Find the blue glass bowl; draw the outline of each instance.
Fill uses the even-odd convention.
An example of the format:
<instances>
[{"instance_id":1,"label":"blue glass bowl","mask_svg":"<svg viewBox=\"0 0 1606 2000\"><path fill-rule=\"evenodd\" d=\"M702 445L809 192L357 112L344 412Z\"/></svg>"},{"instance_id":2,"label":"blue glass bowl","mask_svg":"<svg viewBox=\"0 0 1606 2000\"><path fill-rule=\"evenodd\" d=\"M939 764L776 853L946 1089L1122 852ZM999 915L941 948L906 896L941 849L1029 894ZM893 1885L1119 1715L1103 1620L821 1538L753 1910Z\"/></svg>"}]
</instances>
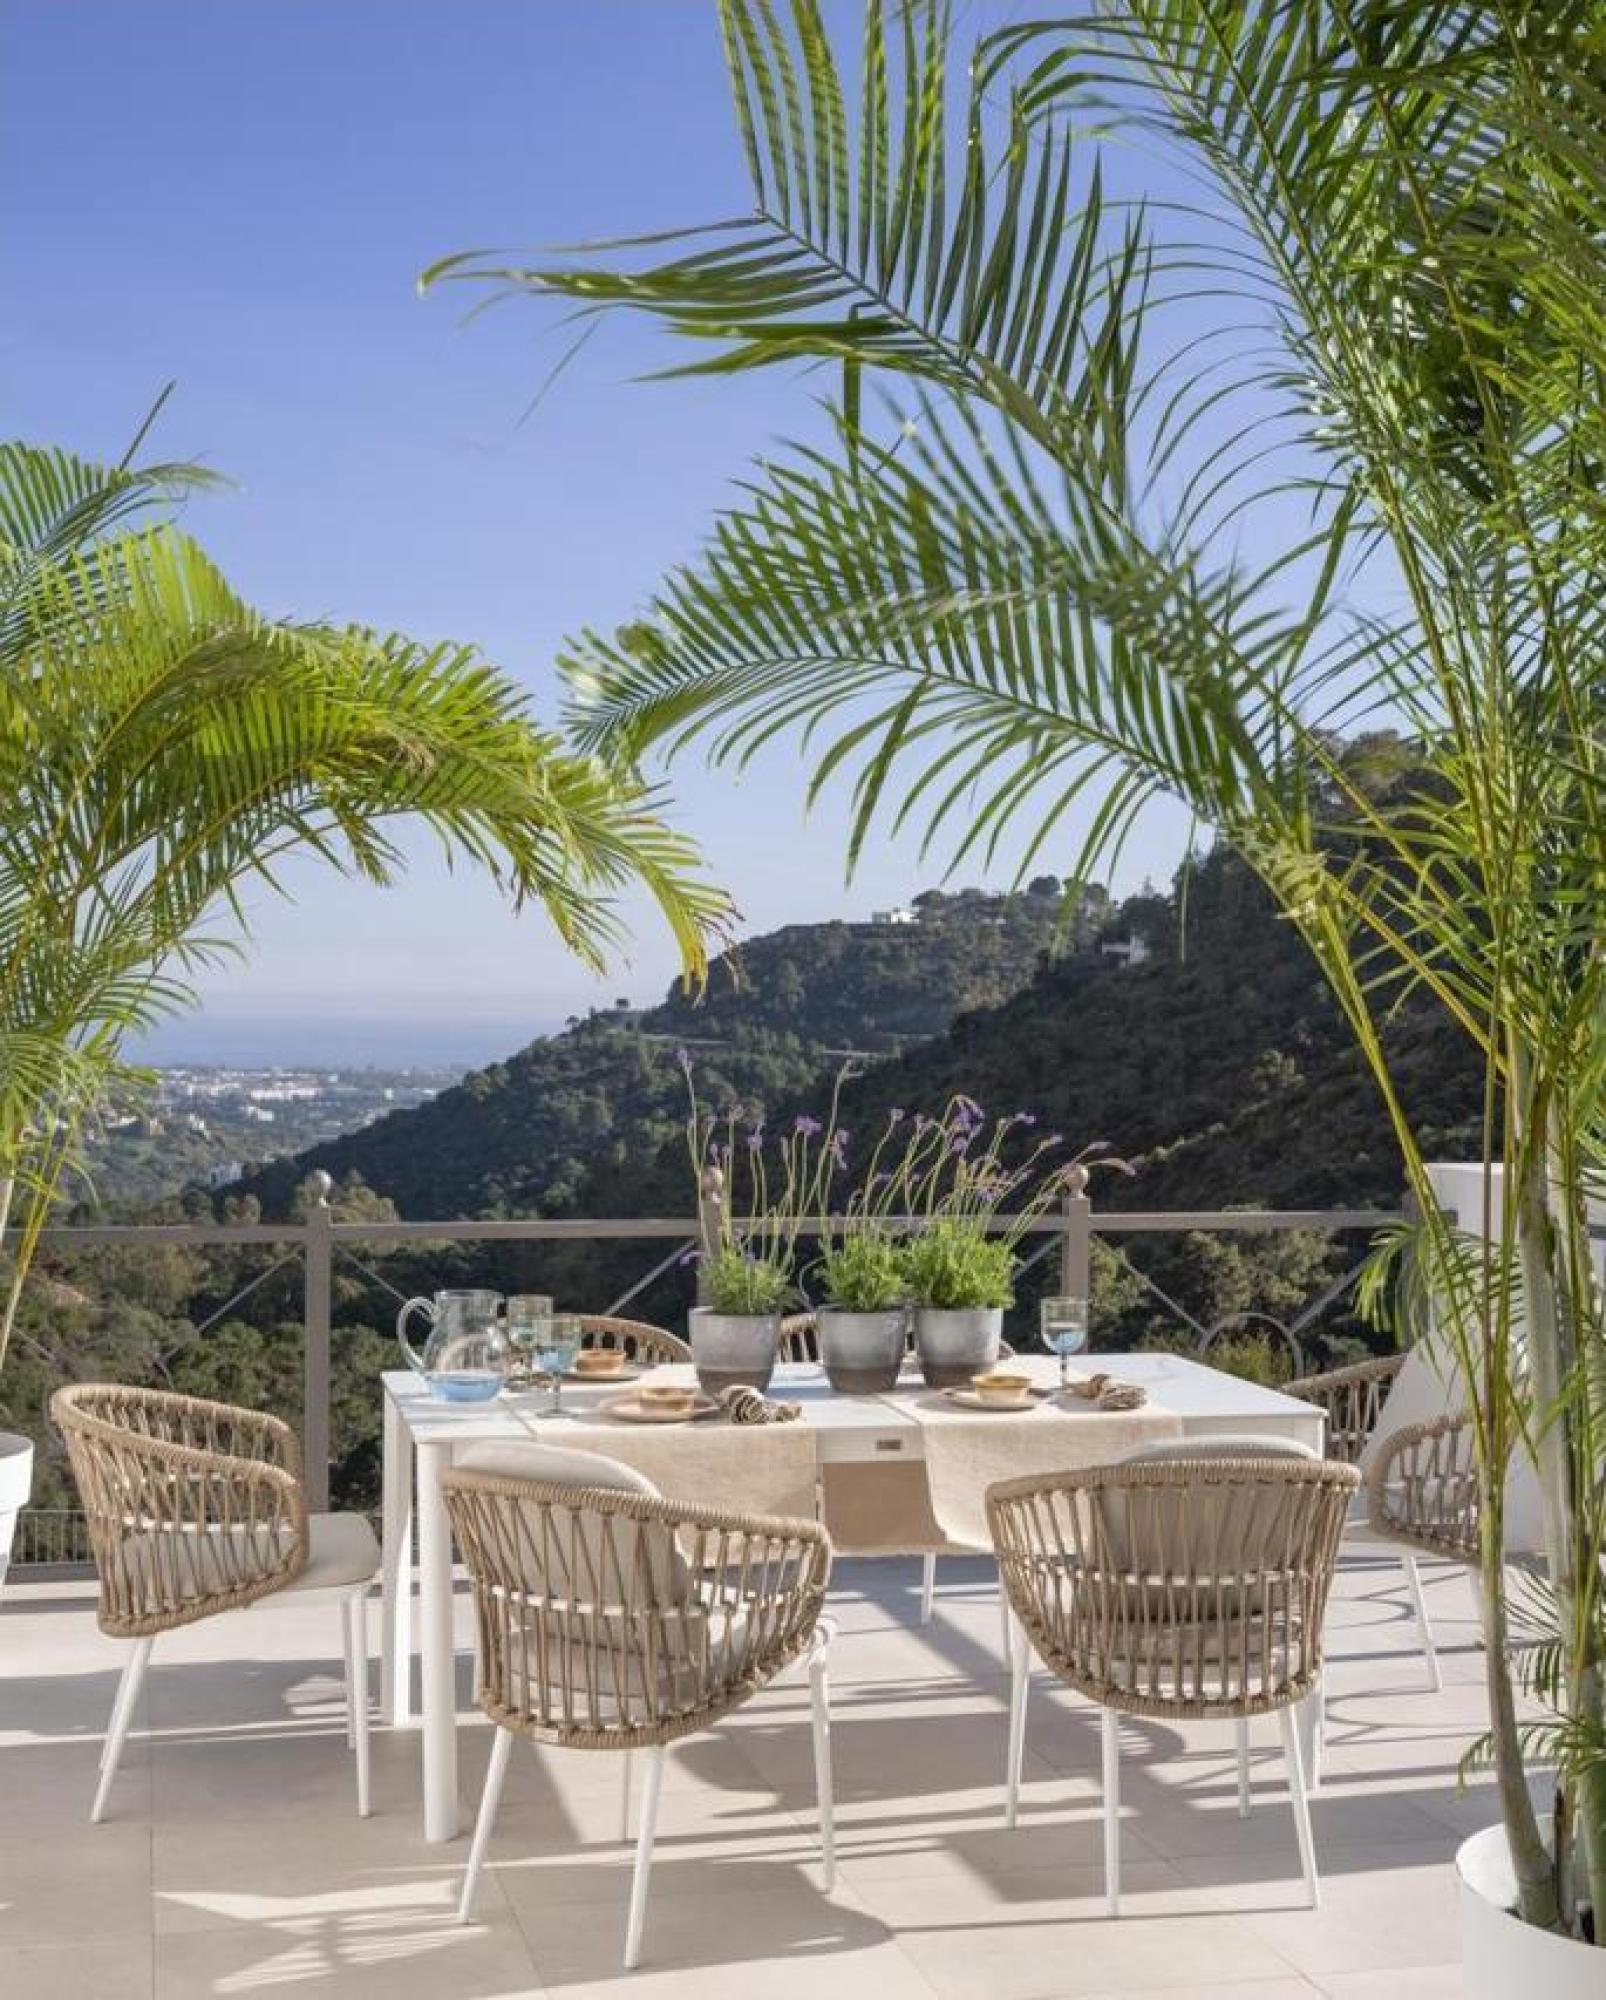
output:
<instances>
[{"instance_id":1,"label":"blue glass bowl","mask_svg":"<svg viewBox=\"0 0 1606 2000\"><path fill-rule=\"evenodd\" d=\"M489 1371L436 1374L431 1381L432 1393L439 1399L456 1403L482 1403L495 1399L502 1386L501 1377Z\"/></svg>"}]
</instances>

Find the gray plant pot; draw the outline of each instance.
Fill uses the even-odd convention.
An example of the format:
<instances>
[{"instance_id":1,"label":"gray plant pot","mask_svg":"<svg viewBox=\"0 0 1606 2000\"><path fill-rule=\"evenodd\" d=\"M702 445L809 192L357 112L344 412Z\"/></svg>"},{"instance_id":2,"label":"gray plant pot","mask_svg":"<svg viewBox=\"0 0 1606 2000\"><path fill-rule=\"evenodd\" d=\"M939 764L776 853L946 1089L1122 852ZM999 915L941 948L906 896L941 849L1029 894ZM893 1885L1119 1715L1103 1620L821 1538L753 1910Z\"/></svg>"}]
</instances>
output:
<instances>
[{"instance_id":1,"label":"gray plant pot","mask_svg":"<svg viewBox=\"0 0 1606 2000\"><path fill-rule=\"evenodd\" d=\"M930 1386L939 1388L961 1386L996 1362L1000 1348L1003 1314L1001 1308L939 1309L919 1306L914 1313L915 1342L923 1377Z\"/></svg>"},{"instance_id":2,"label":"gray plant pot","mask_svg":"<svg viewBox=\"0 0 1606 2000\"><path fill-rule=\"evenodd\" d=\"M707 1308L694 1308L689 1315L690 1342L699 1383L709 1395L716 1396L724 1389L740 1383L767 1390L775 1367L780 1325L780 1314L756 1315L721 1314Z\"/></svg>"},{"instance_id":3,"label":"gray plant pot","mask_svg":"<svg viewBox=\"0 0 1606 2000\"><path fill-rule=\"evenodd\" d=\"M833 1389L845 1394L883 1393L896 1385L907 1341L908 1313L901 1307L879 1312L851 1312L830 1308L821 1309L816 1316L820 1358Z\"/></svg>"}]
</instances>

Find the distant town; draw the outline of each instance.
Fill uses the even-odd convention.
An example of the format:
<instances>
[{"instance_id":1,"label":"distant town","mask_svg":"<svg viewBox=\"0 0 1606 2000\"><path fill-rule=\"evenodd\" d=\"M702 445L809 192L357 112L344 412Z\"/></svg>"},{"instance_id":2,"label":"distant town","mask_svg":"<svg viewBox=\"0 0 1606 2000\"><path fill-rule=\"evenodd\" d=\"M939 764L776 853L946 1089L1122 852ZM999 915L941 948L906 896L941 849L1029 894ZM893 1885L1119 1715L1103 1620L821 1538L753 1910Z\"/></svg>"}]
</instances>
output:
<instances>
[{"instance_id":1,"label":"distant town","mask_svg":"<svg viewBox=\"0 0 1606 2000\"><path fill-rule=\"evenodd\" d=\"M365 1126L390 1111L418 1106L460 1078L461 1067L259 1067L190 1065L162 1068L154 1097L137 1111L105 1117L92 1144L91 1177L99 1201L150 1199L189 1183L225 1191L253 1166Z\"/></svg>"}]
</instances>

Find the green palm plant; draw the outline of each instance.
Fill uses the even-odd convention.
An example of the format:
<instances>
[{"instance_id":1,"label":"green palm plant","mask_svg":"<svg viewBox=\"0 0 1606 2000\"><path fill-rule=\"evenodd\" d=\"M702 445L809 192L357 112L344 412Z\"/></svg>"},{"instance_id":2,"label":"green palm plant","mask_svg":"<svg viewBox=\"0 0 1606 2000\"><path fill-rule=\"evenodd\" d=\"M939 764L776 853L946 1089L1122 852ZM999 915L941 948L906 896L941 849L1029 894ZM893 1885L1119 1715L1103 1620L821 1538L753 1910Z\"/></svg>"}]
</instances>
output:
<instances>
[{"instance_id":1,"label":"green palm plant","mask_svg":"<svg viewBox=\"0 0 1606 2000\"><path fill-rule=\"evenodd\" d=\"M1520 1283L1453 1287L1437 1307L1470 1394L1480 1472L1492 1752L1524 1917L1579 1934L1581 1902L1606 1912L1606 1792L1597 1760L1569 1769L1547 1849L1528 1792L1507 1644L1501 1508L1512 1453L1538 1461L1565 1666L1552 1676L1580 1742L1600 1739L1600 1575L1606 1528L1598 1387L1606 1341L1587 1228L1606 1137L1606 790L1602 790L1606 420L1606 113L1593 8L1557 0L1377 7L1355 0L1109 0L987 37L960 53L942 0L867 0L853 120L848 77L813 0L721 0L719 11L754 198L744 216L529 263L476 252L438 264L425 278L651 315L704 350L682 373L826 363L837 375L830 439L758 464L696 562L670 575L639 623L578 636L566 654L579 739L623 764L696 741L735 765L790 732L813 747L813 787L851 782L850 864L877 825L917 826L958 860L1012 843L1023 873L1083 810L1082 867L1109 861L1151 800L1178 799L1260 873L1319 963L1389 1109L1430 1268L1460 1268L1382 1029L1408 991L1431 994L1484 1060L1487 1236ZM1111 193L1111 136L1171 166L1187 197L1144 203ZM1381 787L1370 769L1381 731L1408 739L1408 770Z\"/></svg>"},{"instance_id":2,"label":"green palm plant","mask_svg":"<svg viewBox=\"0 0 1606 2000\"><path fill-rule=\"evenodd\" d=\"M689 974L701 974L707 937L725 922L724 898L700 879L690 844L664 826L644 788L534 725L518 687L463 646L427 647L362 629L271 622L245 605L171 514L172 504L209 481L192 465L92 465L64 451L0 444L0 1229L15 1227L0 1342L2 1358L29 1262L88 1118L109 1095L142 1081L125 1053L129 1037L189 998L189 975L244 934L243 890L275 882L282 861L304 854L379 884L395 881L403 865L395 834L404 822L429 828L450 858L484 868L515 905L539 904L568 948L595 964L619 936L609 893L631 882L645 886L672 927Z\"/></svg>"}]
</instances>

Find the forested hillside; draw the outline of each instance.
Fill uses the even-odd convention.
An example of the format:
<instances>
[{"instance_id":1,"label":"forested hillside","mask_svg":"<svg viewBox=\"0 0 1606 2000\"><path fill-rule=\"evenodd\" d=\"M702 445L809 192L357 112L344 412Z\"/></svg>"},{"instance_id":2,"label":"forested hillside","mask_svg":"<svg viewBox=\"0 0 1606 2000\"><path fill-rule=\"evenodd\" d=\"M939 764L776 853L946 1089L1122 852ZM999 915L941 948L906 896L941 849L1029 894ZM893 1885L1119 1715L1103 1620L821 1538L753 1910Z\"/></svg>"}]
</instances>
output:
<instances>
[{"instance_id":1,"label":"forested hillside","mask_svg":"<svg viewBox=\"0 0 1606 2000\"><path fill-rule=\"evenodd\" d=\"M679 1130L686 1111L684 1079L673 1057L678 1046L693 1047L710 1092L771 1104L800 1098L846 1050L882 1054L943 1030L962 1011L996 1006L1028 984L1045 952L1091 942L1104 899L1095 892L1067 923L1059 881L1043 876L1020 898L926 892L903 923L792 925L748 942L715 962L702 997L674 989L661 1005L637 1012L599 1013L467 1077L420 1109L398 1114L253 1175L241 1188L278 1214L312 1167L361 1178L411 1218L586 1212L592 1176L613 1171L625 1179Z\"/></svg>"}]
</instances>

